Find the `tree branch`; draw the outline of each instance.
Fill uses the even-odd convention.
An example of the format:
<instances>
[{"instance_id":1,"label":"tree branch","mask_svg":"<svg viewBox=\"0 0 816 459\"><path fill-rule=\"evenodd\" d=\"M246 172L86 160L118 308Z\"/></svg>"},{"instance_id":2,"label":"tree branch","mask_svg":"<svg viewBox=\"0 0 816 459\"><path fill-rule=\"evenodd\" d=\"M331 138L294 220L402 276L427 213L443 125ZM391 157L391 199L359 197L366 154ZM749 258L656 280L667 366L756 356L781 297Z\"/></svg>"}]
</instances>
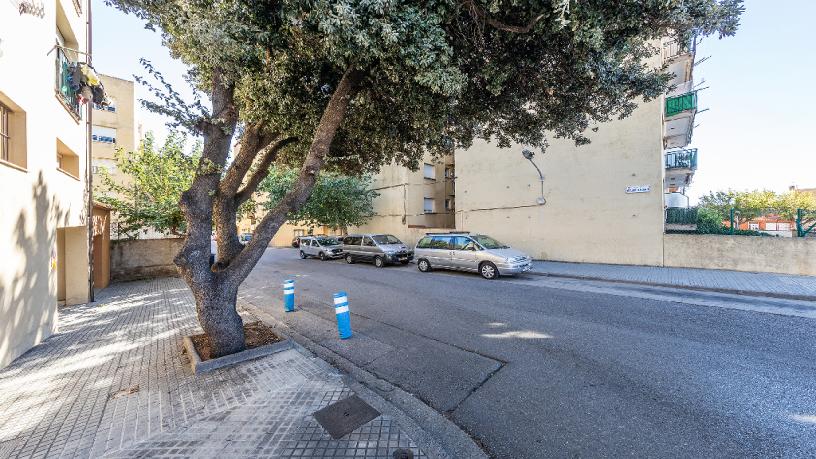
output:
<instances>
[{"instance_id":1,"label":"tree branch","mask_svg":"<svg viewBox=\"0 0 816 459\"><path fill-rule=\"evenodd\" d=\"M251 241L235 259L228 269L239 281L243 281L263 254L269 242L292 210L300 208L309 198L317 180L318 173L324 163L337 131L345 118L351 101L358 93L364 77L364 73L352 65L347 69L324 110L315 132L309 151L305 159L294 187L280 201L260 222Z\"/></svg>"},{"instance_id":2,"label":"tree branch","mask_svg":"<svg viewBox=\"0 0 816 459\"><path fill-rule=\"evenodd\" d=\"M236 193L255 160L258 153L265 148L275 139L276 135L268 135L264 133L264 126L256 123L248 126L240 140L239 145L238 152L234 160L226 172L221 182L219 189L219 193L226 197L231 197Z\"/></svg>"},{"instance_id":3,"label":"tree branch","mask_svg":"<svg viewBox=\"0 0 816 459\"><path fill-rule=\"evenodd\" d=\"M239 206L249 199L263 180L269 173L269 168L276 158L279 151L288 145L295 142L298 139L294 137L288 137L277 140L275 143L267 146L262 158L258 163L255 170L245 184L235 195L236 206Z\"/></svg>"},{"instance_id":4,"label":"tree branch","mask_svg":"<svg viewBox=\"0 0 816 459\"><path fill-rule=\"evenodd\" d=\"M475 0L463 0L463 4L467 7L472 17L482 21L487 24L496 29L516 33L529 33L538 22L545 17L545 14L540 14L533 19L526 25L522 26L507 24L489 16L485 10L476 4Z\"/></svg>"}]
</instances>

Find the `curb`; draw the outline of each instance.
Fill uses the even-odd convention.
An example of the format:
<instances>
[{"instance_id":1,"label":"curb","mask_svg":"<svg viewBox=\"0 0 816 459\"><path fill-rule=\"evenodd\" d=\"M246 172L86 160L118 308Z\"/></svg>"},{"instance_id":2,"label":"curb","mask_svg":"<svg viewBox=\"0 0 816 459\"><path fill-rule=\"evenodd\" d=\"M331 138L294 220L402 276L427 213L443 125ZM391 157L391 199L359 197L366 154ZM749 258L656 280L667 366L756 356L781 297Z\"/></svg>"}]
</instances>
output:
<instances>
[{"instance_id":1,"label":"curb","mask_svg":"<svg viewBox=\"0 0 816 459\"><path fill-rule=\"evenodd\" d=\"M269 324L288 338L297 350L311 356L316 356L327 365L345 373L344 382L363 399L382 413L394 418L411 438L429 457L442 459L455 458L488 458L488 456L469 435L450 420L409 393L360 367L344 357L301 334L246 299L238 299L238 304L251 314ZM281 302L276 299L271 299L272 303Z\"/></svg>"},{"instance_id":2,"label":"curb","mask_svg":"<svg viewBox=\"0 0 816 459\"><path fill-rule=\"evenodd\" d=\"M665 283L605 278L605 277L571 274L553 273L536 271L530 270L526 274L544 277L563 278L572 279L598 281L623 284L649 286L687 290L694 291L709 292L738 295L780 299L810 301L816 301L816 295L803 295L757 291L708 287L692 286Z\"/></svg>"},{"instance_id":3,"label":"curb","mask_svg":"<svg viewBox=\"0 0 816 459\"><path fill-rule=\"evenodd\" d=\"M290 340L285 340L275 343L261 346L221 357L203 361L195 348L190 336L183 336L183 346L186 351L189 358L193 374L197 375L250 360L271 355L291 348L292 344Z\"/></svg>"}]
</instances>

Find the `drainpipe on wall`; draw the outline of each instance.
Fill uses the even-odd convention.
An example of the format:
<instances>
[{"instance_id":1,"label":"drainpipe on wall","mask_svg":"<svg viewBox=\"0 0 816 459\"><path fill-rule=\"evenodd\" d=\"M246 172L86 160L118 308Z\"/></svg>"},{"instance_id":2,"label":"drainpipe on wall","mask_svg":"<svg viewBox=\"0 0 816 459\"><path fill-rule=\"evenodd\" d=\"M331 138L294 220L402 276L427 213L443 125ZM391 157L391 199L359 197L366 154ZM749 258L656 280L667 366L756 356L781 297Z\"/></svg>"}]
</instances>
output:
<instances>
[{"instance_id":1,"label":"drainpipe on wall","mask_svg":"<svg viewBox=\"0 0 816 459\"><path fill-rule=\"evenodd\" d=\"M92 123L93 101L89 101L87 109L86 136L86 181L88 192L87 212L88 238L88 302L94 302L94 270L93 247L93 191L92 168ZM86 64L91 65L92 47L92 21L91 0L86 1L87 9L86 32L87 53L86 58Z\"/></svg>"}]
</instances>

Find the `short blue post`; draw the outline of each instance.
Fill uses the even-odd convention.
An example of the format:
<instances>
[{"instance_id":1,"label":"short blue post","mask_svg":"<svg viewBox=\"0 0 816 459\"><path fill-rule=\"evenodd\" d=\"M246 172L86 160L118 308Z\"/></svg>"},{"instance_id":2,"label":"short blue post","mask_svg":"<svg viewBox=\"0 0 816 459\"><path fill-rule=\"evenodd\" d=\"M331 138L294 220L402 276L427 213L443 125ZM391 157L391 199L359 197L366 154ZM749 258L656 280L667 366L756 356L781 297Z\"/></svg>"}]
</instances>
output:
<instances>
[{"instance_id":1,"label":"short blue post","mask_svg":"<svg viewBox=\"0 0 816 459\"><path fill-rule=\"evenodd\" d=\"M284 308L286 312L290 312L294 311L294 297L295 299L294 280L285 280L283 285L284 301Z\"/></svg>"},{"instance_id":2,"label":"short blue post","mask_svg":"<svg viewBox=\"0 0 816 459\"><path fill-rule=\"evenodd\" d=\"M343 291L334 294L334 302L339 334L341 339L349 339L352 335L352 331L350 323L350 315L347 294Z\"/></svg>"}]
</instances>

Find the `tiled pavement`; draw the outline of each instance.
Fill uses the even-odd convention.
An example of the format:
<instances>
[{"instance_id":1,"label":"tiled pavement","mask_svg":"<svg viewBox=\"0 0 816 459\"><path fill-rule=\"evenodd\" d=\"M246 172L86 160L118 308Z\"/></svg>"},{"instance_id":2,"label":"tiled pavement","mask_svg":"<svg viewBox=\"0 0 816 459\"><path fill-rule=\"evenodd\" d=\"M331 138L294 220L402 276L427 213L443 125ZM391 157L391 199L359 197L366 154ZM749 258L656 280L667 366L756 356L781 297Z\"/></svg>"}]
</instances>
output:
<instances>
[{"instance_id":1,"label":"tiled pavement","mask_svg":"<svg viewBox=\"0 0 816 459\"><path fill-rule=\"evenodd\" d=\"M338 373L322 362L293 349L195 377L181 351L181 336L199 332L189 291L180 279L167 278L114 285L100 293L97 303L60 309L60 331L0 371L0 457L363 457L390 457L396 447L410 447L418 458L423 455L392 419L382 415L339 440L333 440L311 416L314 411L352 394Z\"/></svg>"},{"instance_id":2,"label":"tiled pavement","mask_svg":"<svg viewBox=\"0 0 816 459\"><path fill-rule=\"evenodd\" d=\"M816 298L816 276L802 276L768 273L757 273L721 270L618 265L545 261L534 261L533 268L534 273L571 277L681 287L723 291L746 292L771 296L806 297Z\"/></svg>"}]
</instances>

